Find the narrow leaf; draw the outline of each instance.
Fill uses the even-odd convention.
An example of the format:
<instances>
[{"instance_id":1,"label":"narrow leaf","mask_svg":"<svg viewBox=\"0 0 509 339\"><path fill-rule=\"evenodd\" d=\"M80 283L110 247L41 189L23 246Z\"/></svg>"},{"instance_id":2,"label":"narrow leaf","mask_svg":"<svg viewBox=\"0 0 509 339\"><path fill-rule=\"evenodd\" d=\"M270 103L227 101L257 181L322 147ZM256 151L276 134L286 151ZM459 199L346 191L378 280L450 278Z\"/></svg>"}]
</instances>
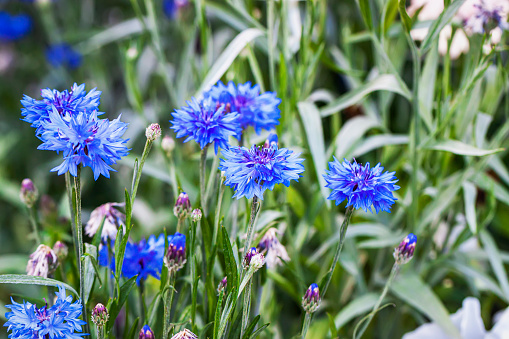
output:
<instances>
[{"instance_id":1,"label":"narrow leaf","mask_svg":"<svg viewBox=\"0 0 509 339\"><path fill-rule=\"evenodd\" d=\"M60 281L48 278L41 277L37 276L33 276L13 274L5 274L0 276L0 284L19 284L34 285L53 286L57 287L59 286L63 286L77 296L79 294L69 285Z\"/></svg>"},{"instance_id":2,"label":"narrow leaf","mask_svg":"<svg viewBox=\"0 0 509 339\"><path fill-rule=\"evenodd\" d=\"M445 141L440 141L424 147L426 149L444 151L450 152L458 155L475 156L483 156L492 154L500 152L505 149L501 148L490 150L480 149L474 146L472 146L456 140L443 140Z\"/></svg>"}]
</instances>

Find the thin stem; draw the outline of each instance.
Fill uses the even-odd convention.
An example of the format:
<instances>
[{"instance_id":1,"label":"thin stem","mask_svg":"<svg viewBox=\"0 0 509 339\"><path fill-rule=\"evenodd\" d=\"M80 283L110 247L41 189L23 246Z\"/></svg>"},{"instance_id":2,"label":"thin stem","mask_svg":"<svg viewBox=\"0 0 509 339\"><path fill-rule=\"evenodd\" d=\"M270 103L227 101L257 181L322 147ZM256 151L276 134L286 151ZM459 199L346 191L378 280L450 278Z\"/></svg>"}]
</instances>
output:
<instances>
[{"instance_id":1,"label":"thin stem","mask_svg":"<svg viewBox=\"0 0 509 339\"><path fill-rule=\"evenodd\" d=\"M182 233L181 232L181 231L185 221L185 218L180 218L179 216L178 220L176 232Z\"/></svg>"},{"instance_id":2,"label":"thin stem","mask_svg":"<svg viewBox=\"0 0 509 339\"><path fill-rule=\"evenodd\" d=\"M383 291L373 308L369 315L369 316L363 324L361 329L358 335L357 336L354 330L354 338L361 337L367 328L380 307L380 306L388 291L394 279L399 271L399 265L395 262L391 270L390 275L386 283Z\"/></svg>"},{"instance_id":3,"label":"thin stem","mask_svg":"<svg viewBox=\"0 0 509 339\"><path fill-rule=\"evenodd\" d=\"M268 5L267 14L267 28L268 28L267 32L268 46L269 68L270 84L272 90L276 90L275 75L274 51L275 49L273 45L274 33L274 0L269 0L267 4Z\"/></svg>"},{"instance_id":4,"label":"thin stem","mask_svg":"<svg viewBox=\"0 0 509 339\"><path fill-rule=\"evenodd\" d=\"M220 185L219 190L216 208L215 213L214 224L213 237L213 241L212 243L214 247L216 245L218 233L220 213L221 211L222 199L224 194L225 188L224 181L225 179L222 175L219 185Z\"/></svg>"},{"instance_id":5,"label":"thin stem","mask_svg":"<svg viewBox=\"0 0 509 339\"><path fill-rule=\"evenodd\" d=\"M75 253L75 256L78 257L78 248L76 234L74 224L75 226L75 216L73 202L73 196L72 192L73 184L71 181L71 177L69 172L65 172L65 180L68 199L69 205L69 209L71 216L71 228Z\"/></svg>"},{"instance_id":6,"label":"thin stem","mask_svg":"<svg viewBox=\"0 0 509 339\"><path fill-rule=\"evenodd\" d=\"M254 224L258 211L258 198L257 196L253 196L251 208L250 220L249 221L246 234L247 234L246 242L245 242L243 255L247 255L250 246L253 239L254 233Z\"/></svg>"},{"instance_id":7,"label":"thin stem","mask_svg":"<svg viewBox=\"0 0 509 339\"><path fill-rule=\"evenodd\" d=\"M97 339L105 339L104 330L104 326L97 326Z\"/></svg>"},{"instance_id":8,"label":"thin stem","mask_svg":"<svg viewBox=\"0 0 509 339\"><path fill-rule=\"evenodd\" d=\"M85 269L82 259L84 253L83 248L83 233L81 217L81 165L77 165L77 172L76 176L74 180L75 196L75 229L77 241L78 249L78 255L77 262L79 271L80 281L80 297L83 303L83 319L88 319L86 310L85 289ZM87 324L85 330L87 333L88 331Z\"/></svg>"},{"instance_id":9,"label":"thin stem","mask_svg":"<svg viewBox=\"0 0 509 339\"><path fill-rule=\"evenodd\" d=\"M312 314L313 313L307 312L306 311L305 318L303 324L301 336L302 339L305 339L307 333L311 322Z\"/></svg>"},{"instance_id":10,"label":"thin stem","mask_svg":"<svg viewBox=\"0 0 509 339\"><path fill-rule=\"evenodd\" d=\"M248 281L244 295L243 312L242 321L241 334L241 338L244 337L244 333L248 325L249 321L250 310L251 302L251 296L252 278Z\"/></svg>"},{"instance_id":11,"label":"thin stem","mask_svg":"<svg viewBox=\"0 0 509 339\"><path fill-rule=\"evenodd\" d=\"M144 324L145 320L145 310L144 291L144 281L142 280L140 281L139 290L139 305L141 314L140 315L140 323L143 324Z\"/></svg>"},{"instance_id":12,"label":"thin stem","mask_svg":"<svg viewBox=\"0 0 509 339\"><path fill-rule=\"evenodd\" d=\"M206 187L205 181L206 175L206 161L207 155L208 145L201 150L200 169L200 189L201 205L203 212L204 216L208 216L207 209L207 202L205 186Z\"/></svg>"},{"instance_id":13,"label":"thin stem","mask_svg":"<svg viewBox=\"0 0 509 339\"><path fill-rule=\"evenodd\" d=\"M41 244L41 239L39 234L37 221L36 218L36 211L35 206L33 206L28 208L29 218L30 222L32 226L34 237L37 245Z\"/></svg>"},{"instance_id":14,"label":"thin stem","mask_svg":"<svg viewBox=\"0 0 509 339\"><path fill-rule=\"evenodd\" d=\"M345 217L341 226L340 231L340 238L336 250L332 264L326 276L326 279L321 288L322 297L325 296L327 290L331 280L332 279L332 275L339 259L339 256L343 246L346 236L346 232L349 225L350 219L352 215L354 210L353 206L349 206L346 210Z\"/></svg>"},{"instance_id":15,"label":"thin stem","mask_svg":"<svg viewBox=\"0 0 509 339\"><path fill-rule=\"evenodd\" d=\"M134 204L134 199L135 199L139 183L141 176L142 170L147 157L151 149L153 142L148 139L147 139L142 155L141 161L139 162L139 166L137 171L136 174L134 185L131 194L131 204Z\"/></svg>"},{"instance_id":16,"label":"thin stem","mask_svg":"<svg viewBox=\"0 0 509 339\"><path fill-rule=\"evenodd\" d=\"M170 276L169 275L167 289L164 301L164 321L163 338L169 338L169 337L171 326L170 318L171 314L171 308L173 300L174 293L174 289L175 273L173 273L169 272Z\"/></svg>"}]
</instances>

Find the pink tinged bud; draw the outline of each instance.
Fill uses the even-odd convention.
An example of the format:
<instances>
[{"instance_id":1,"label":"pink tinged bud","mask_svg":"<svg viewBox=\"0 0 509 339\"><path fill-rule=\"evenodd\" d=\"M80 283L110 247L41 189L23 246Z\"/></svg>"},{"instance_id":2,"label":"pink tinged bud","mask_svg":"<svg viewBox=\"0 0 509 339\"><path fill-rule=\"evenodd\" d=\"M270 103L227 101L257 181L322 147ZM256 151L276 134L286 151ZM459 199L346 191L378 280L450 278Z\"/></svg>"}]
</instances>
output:
<instances>
[{"instance_id":1,"label":"pink tinged bud","mask_svg":"<svg viewBox=\"0 0 509 339\"><path fill-rule=\"evenodd\" d=\"M316 311L320 305L321 301L318 285L314 283L309 286L309 287L303 297L302 302L303 309L307 312L312 313Z\"/></svg>"},{"instance_id":2,"label":"pink tinged bud","mask_svg":"<svg viewBox=\"0 0 509 339\"><path fill-rule=\"evenodd\" d=\"M92 312L91 320L96 326L101 327L105 326L108 320L109 316L108 311L104 305L100 303L98 303L94 308Z\"/></svg>"},{"instance_id":3,"label":"pink tinged bud","mask_svg":"<svg viewBox=\"0 0 509 339\"><path fill-rule=\"evenodd\" d=\"M221 294L221 292L226 290L227 284L227 277L224 277L219 284L217 288L218 295L220 292Z\"/></svg>"},{"instance_id":4,"label":"pink tinged bud","mask_svg":"<svg viewBox=\"0 0 509 339\"><path fill-rule=\"evenodd\" d=\"M58 266L58 258L54 251L48 246L41 244L34 253L31 254L26 268L27 275L35 276L39 276L47 278L49 274L53 273Z\"/></svg>"},{"instance_id":5,"label":"pink tinged bud","mask_svg":"<svg viewBox=\"0 0 509 339\"><path fill-rule=\"evenodd\" d=\"M252 269L255 271L259 270L263 266L265 262L265 258L263 254L258 252L257 248L253 247L248 251L248 252L244 258L243 262L243 266L245 270Z\"/></svg>"},{"instance_id":6,"label":"pink tinged bud","mask_svg":"<svg viewBox=\"0 0 509 339\"><path fill-rule=\"evenodd\" d=\"M125 232L125 214L114 207L121 207L125 206L125 203L113 203L112 202L101 205L92 211L90 218L85 227L85 234L92 238L100 228L104 219L104 223L102 227L101 238L105 242L108 238L115 241L119 226L123 227Z\"/></svg>"},{"instance_id":7,"label":"pink tinged bud","mask_svg":"<svg viewBox=\"0 0 509 339\"><path fill-rule=\"evenodd\" d=\"M201 220L202 216L202 214L201 210L197 208L198 209L194 209L191 214L191 218L193 222L197 222Z\"/></svg>"},{"instance_id":8,"label":"pink tinged bud","mask_svg":"<svg viewBox=\"0 0 509 339\"><path fill-rule=\"evenodd\" d=\"M61 262L67 257L68 253L68 246L64 243L60 241L58 241L54 244L53 249L54 252L58 258L59 262Z\"/></svg>"},{"instance_id":9,"label":"pink tinged bud","mask_svg":"<svg viewBox=\"0 0 509 339\"><path fill-rule=\"evenodd\" d=\"M408 263L412 259L414 252L416 244L417 238L413 233L410 233L400 244L399 246L395 248L393 255L396 262L399 265Z\"/></svg>"},{"instance_id":10,"label":"pink tinged bud","mask_svg":"<svg viewBox=\"0 0 509 339\"><path fill-rule=\"evenodd\" d=\"M175 148L175 142L173 138L168 135L167 135L165 136L164 136L161 142L161 147L163 150L167 155L169 157Z\"/></svg>"},{"instance_id":11,"label":"pink tinged bud","mask_svg":"<svg viewBox=\"0 0 509 339\"><path fill-rule=\"evenodd\" d=\"M20 198L23 203L28 207L30 208L34 205L38 198L38 191L31 179L27 178L22 181L20 193Z\"/></svg>"},{"instance_id":12,"label":"pink tinged bud","mask_svg":"<svg viewBox=\"0 0 509 339\"><path fill-rule=\"evenodd\" d=\"M152 142L154 141L161 136L161 130L160 125L156 123L152 123L151 125L146 128L146 130L145 134L147 139Z\"/></svg>"},{"instance_id":13,"label":"pink tinged bud","mask_svg":"<svg viewBox=\"0 0 509 339\"><path fill-rule=\"evenodd\" d=\"M186 192L181 192L177 199L177 200L174 207L174 214L177 218L182 219L186 218L191 212L191 204L188 196Z\"/></svg>"},{"instance_id":14,"label":"pink tinged bud","mask_svg":"<svg viewBox=\"0 0 509 339\"><path fill-rule=\"evenodd\" d=\"M172 336L171 339L198 339L198 336L189 330L187 329L185 329L181 331Z\"/></svg>"}]
</instances>

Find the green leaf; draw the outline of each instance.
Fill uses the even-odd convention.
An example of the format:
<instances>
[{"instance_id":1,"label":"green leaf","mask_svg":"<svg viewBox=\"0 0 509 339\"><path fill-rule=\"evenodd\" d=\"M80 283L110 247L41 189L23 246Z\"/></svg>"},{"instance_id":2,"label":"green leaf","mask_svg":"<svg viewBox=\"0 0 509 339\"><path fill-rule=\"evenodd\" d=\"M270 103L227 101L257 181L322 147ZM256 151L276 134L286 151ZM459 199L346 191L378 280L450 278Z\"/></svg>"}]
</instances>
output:
<instances>
[{"instance_id":1,"label":"green leaf","mask_svg":"<svg viewBox=\"0 0 509 339\"><path fill-rule=\"evenodd\" d=\"M267 323L261 326L253 332L249 339L252 339L257 338L259 334L267 328L270 324L271 323Z\"/></svg>"},{"instance_id":2,"label":"green leaf","mask_svg":"<svg viewBox=\"0 0 509 339\"><path fill-rule=\"evenodd\" d=\"M231 287L231 291L237 291L239 282L238 281L238 276L237 265L228 234L225 227L221 225L222 233L223 253L224 257L227 277L228 286Z\"/></svg>"},{"instance_id":3,"label":"green leaf","mask_svg":"<svg viewBox=\"0 0 509 339\"><path fill-rule=\"evenodd\" d=\"M66 290L70 291L78 297L78 293L69 285L60 281L48 278L41 277L37 276L33 276L13 274L5 274L0 276L0 284L19 284L34 285L53 286L57 287L60 286L64 286Z\"/></svg>"},{"instance_id":4,"label":"green leaf","mask_svg":"<svg viewBox=\"0 0 509 339\"><path fill-rule=\"evenodd\" d=\"M215 314L214 329L214 334L213 338L218 338L219 328L221 319L222 309L223 300L224 296L224 292L220 292L218 297Z\"/></svg>"},{"instance_id":5,"label":"green leaf","mask_svg":"<svg viewBox=\"0 0 509 339\"><path fill-rule=\"evenodd\" d=\"M421 50L421 54L424 54L431 46L435 39L437 39L441 31L450 21L454 16L461 6L466 0L455 0L447 7L433 23L429 30L427 35L423 41L420 48Z\"/></svg>"},{"instance_id":6,"label":"green leaf","mask_svg":"<svg viewBox=\"0 0 509 339\"><path fill-rule=\"evenodd\" d=\"M369 0L358 0L358 4L360 9L361 14L363 18L364 22L369 30L373 30L373 23L371 9Z\"/></svg>"},{"instance_id":7,"label":"green leaf","mask_svg":"<svg viewBox=\"0 0 509 339\"><path fill-rule=\"evenodd\" d=\"M403 145L408 144L409 140L408 135L380 134L382 135L375 135L367 138L358 146L353 150L351 155L354 157L358 157L367 153L371 151L385 146L392 145Z\"/></svg>"},{"instance_id":8,"label":"green leaf","mask_svg":"<svg viewBox=\"0 0 509 339\"><path fill-rule=\"evenodd\" d=\"M328 312L326 313L329 321L329 326L331 334L331 338L337 338L338 336L338 332L335 325L334 321L334 317Z\"/></svg>"},{"instance_id":9,"label":"green leaf","mask_svg":"<svg viewBox=\"0 0 509 339\"><path fill-rule=\"evenodd\" d=\"M505 149L501 148L490 150L480 149L474 146L472 146L456 140L445 140L436 142L430 145L425 146L424 149L444 151L450 152L458 155L475 156L484 156L500 152Z\"/></svg>"},{"instance_id":10,"label":"green leaf","mask_svg":"<svg viewBox=\"0 0 509 339\"><path fill-rule=\"evenodd\" d=\"M261 29L253 28L248 28L237 35L224 50L210 69L194 97L201 97L203 91L206 90L217 83L243 49L252 41L258 37L262 36L264 33Z\"/></svg>"},{"instance_id":11,"label":"green leaf","mask_svg":"<svg viewBox=\"0 0 509 339\"><path fill-rule=\"evenodd\" d=\"M477 191L476 186L466 180L463 184L464 202L465 206L465 210L466 220L469 227L473 235L477 234L477 229L476 206Z\"/></svg>"},{"instance_id":12,"label":"green leaf","mask_svg":"<svg viewBox=\"0 0 509 339\"><path fill-rule=\"evenodd\" d=\"M7 273L26 273L27 256L25 255L10 254L0 255L0 272Z\"/></svg>"},{"instance_id":13,"label":"green leaf","mask_svg":"<svg viewBox=\"0 0 509 339\"><path fill-rule=\"evenodd\" d=\"M100 279L98 271L97 260L97 247L91 244L85 243L85 254L81 260L85 266L85 270L84 289L85 295L82 297L84 305L86 305L88 301L94 282L96 273L99 279Z\"/></svg>"},{"instance_id":14,"label":"green leaf","mask_svg":"<svg viewBox=\"0 0 509 339\"><path fill-rule=\"evenodd\" d=\"M242 339L247 339L251 338L251 336L257 324L260 319L260 315L257 315L251 322L245 330L244 334L242 337Z\"/></svg>"},{"instance_id":15,"label":"green leaf","mask_svg":"<svg viewBox=\"0 0 509 339\"><path fill-rule=\"evenodd\" d=\"M387 91L397 93L410 100L411 94L407 88L403 88L394 75L390 74L382 74L376 78L352 90L340 97L321 109L321 116L324 117L334 114L348 107L358 103L368 95L376 91Z\"/></svg>"},{"instance_id":16,"label":"green leaf","mask_svg":"<svg viewBox=\"0 0 509 339\"><path fill-rule=\"evenodd\" d=\"M433 119L432 115L435 93L435 85L439 60L438 45L435 44L431 51L427 54L419 83L419 92L418 94L420 107L419 112L429 131L431 131L433 127Z\"/></svg>"},{"instance_id":17,"label":"green leaf","mask_svg":"<svg viewBox=\"0 0 509 339\"><path fill-rule=\"evenodd\" d=\"M499 250L497 247L495 242L489 233L485 230L481 230L479 233L480 237L483 247L487 254L492 268L503 292L505 296L506 300L509 300L509 283L506 270L505 270Z\"/></svg>"},{"instance_id":18,"label":"green leaf","mask_svg":"<svg viewBox=\"0 0 509 339\"><path fill-rule=\"evenodd\" d=\"M335 156L340 160L347 155L357 141L368 131L373 128L381 126L379 121L367 116L359 116L348 120L341 128L335 140Z\"/></svg>"},{"instance_id":19,"label":"green leaf","mask_svg":"<svg viewBox=\"0 0 509 339\"><path fill-rule=\"evenodd\" d=\"M452 322L446 309L438 297L434 293L429 286L425 283L414 273L406 273L400 275L398 279L395 280L390 289L398 297L424 314L434 322L438 324L446 334L448 336L452 338L461 338L460 334L455 326Z\"/></svg>"},{"instance_id":20,"label":"green leaf","mask_svg":"<svg viewBox=\"0 0 509 339\"><path fill-rule=\"evenodd\" d=\"M111 304L109 304L109 317L108 322L106 326L106 331L109 332L113 326L118 315L123 306L126 301L128 296L136 282L137 276L134 276L128 280L120 287L119 292L119 297L112 300Z\"/></svg>"},{"instance_id":21,"label":"green leaf","mask_svg":"<svg viewBox=\"0 0 509 339\"><path fill-rule=\"evenodd\" d=\"M325 174L326 167L325 150L323 128L319 110L313 103L307 102L299 102L297 106L306 134L307 140L315 168L318 181L320 185L321 192L326 203L330 208L330 202L327 198L329 194L323 174Z\"/></svg>"},{"instance_id":22,"label":"green leaf","mask_svg":"<svg viewBox=\"0 0 509 339\"><path fill-rule=\"evenodd\" d=\"M370 293L354 298L350 303L340 309L342 310L337 314L335 318L334 323L338 331L346 324L353 319L365 313L370 311L375 305L379 297L379 295L375 293Z\"/></svg>"},{"instance_id":23,"label":"green leaf","mask_svg":"<svg viewBox=\"0 0 509 339\"><path fill-rule=\"evenodd\" d=\"M509 191L502 185L491 177L483 173L478 173L473 180L476 185L484 190L488 191L493 193L498 200L509 206Z\"/></svg>"},{"instance_id":24,"label":"green leaf","mask_svg":"<svg viewBox=\"0 0 509 339\"><path fill-rule=\"evenodd\" d=\"M140 319L138 316L134 321L126 337L125 338L131 339L135 339L136 337L138 326L138 324Z\"/></svg>"}]
</instances>

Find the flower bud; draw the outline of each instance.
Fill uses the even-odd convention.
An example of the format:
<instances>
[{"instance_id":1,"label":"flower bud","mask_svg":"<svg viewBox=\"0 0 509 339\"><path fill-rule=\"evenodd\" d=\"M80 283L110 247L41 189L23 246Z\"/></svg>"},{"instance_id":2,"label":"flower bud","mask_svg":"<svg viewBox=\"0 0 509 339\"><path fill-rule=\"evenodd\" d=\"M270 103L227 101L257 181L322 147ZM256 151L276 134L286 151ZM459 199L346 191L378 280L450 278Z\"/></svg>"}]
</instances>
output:
<instances>
[{"instance_id":1,"label":"flower bud","mask_svg":"<svg viewBox=\"0 0 509 339\"><path fill-rule=\"evenodd\" d=\"M219 294L224 291L226 290L227 284L227 277L224 277L219 284L217 288L217 290L218 294Z\"/></svg>"},{"instance_id":2,"label":"flower bud","mask_svg":"<svg viewBox=\"0 0 509 339\"><path fill-rule=\"evenodd\" d=\"M139 335L139 339L155 339L155 336L153 332L149 326L148 325L144 325L140 331Z\"/></svg>"},{"instance_id":3,"label":"flower bud","mask_svg":"<svg viewBox=\"0 0 509 339\"><path fill-rule=\"evenodd\" d=\"M177 218L182 219L187 217L191 212L191 204L188 196L186 192L181 192L177 199L177 200L174 207L174 214Z\"/></svg>"},{"instance_id":4,"label":"flower bud","mask_svg":"<svg viewBox=\"0 0 509 339\"><path fill-rule=\"evenodd\" d=\"M39 276L47 278L49 274L53 273L59 264L57 255L55 253L50 247L42 244L38 246L35 252L31 254L26 268L27 275L35 276Z\"/></svg>"},{"instance_id":5,"label":"flower bud","mask_svg":"<svg viewBox=\"0 0 509 339\"><path fill-rule=\"evenodd\" d=\"M168 250L164 258L164 262L169 271L170 274L176 272L182 268L186 262L186 239L185 235L177 232L172 237L168 245Z\"/></svg>"},{"instance_id":6,"label":"flower bud","mask_svg":"<svg viewBox=\"0 0 509 339\"><path fill-rule=\"evenodd\" d=\"M22 181L20 193L20 198L23 203L29 208L30 208L34 205L38 198L38 191L31 179L27 178Z\"/></svg>"},{"instance_id":7,"label":"flower bud","mask_svg":"<svg viewBox=\"0 0 509 339\"><path fill-rule=\"evenodd\" d=\"M248 252L244 258L243 262L243 266L245 270L247 270L251 268L255 271L259 270L264 264L265 263L265 259L263 255L264 254L259 253L257 249L258 248L252 247Z\"/></svg>"},{"instance_id":8,"label":"flower bud","mask_svg":"<svg viewBox=\"0 0 509 339\"><path fill-rule=\"evenodd\" d=\"M278 138L277 134L273 133L271 133L266 140L264 144L263 148L274 148L278 149L279 147Z\"/></svg>"},{"instance_id":9,"label":"flower bud","mask_svg":"<svg viewBox=\"0 0 509 339\"><path fill-rule=\"evenodd\" d=\"M161 142L161 147L168 157L171 156L172 153L175 148L175 142L173 138L168 135L167 135L165 136L164 136Z\"/></svg>"},{"instance_id":10,"label":"flower bud","mask_svg":"<svg viewBox=\"0 0 509 339\"><path fill-rule=\"evenodd\" d=\"M55 253L58 258L58 261L61 262L67 257L68 253L68 246L64 243L60 241L56 241L53 247L54 254Z\"/></svg>"},{"instance_id":11,"label":"flower bud","mask_svg":"<svg viewBox=\"0 0 509 339\"><path fill-rule=\"evenodd\" d=\"M202 216L202 213L200 209L197 208L193 210L191 214L191 218L193 222L197 222L201 220Z\"/></svg>"},{"instance_id":12,"label":"flower bud","mask_svg":"<svg viewBox=\"0 0 509 339\"><path fill-rule=\"evenodd\" d=\"M101 327L105 326L108 320L109 316L108 311L104 305L100 303L98 303L94 308L92 312L91 320L97 327Z\"/></svg>"},{"instance_id":13,"label":"flower bud","mask_svg":"<svg viewBox=\"0 0 509 339\"><path fill-rule=\"evenodd\" d=\"M146 130L145 134L147 139L152 142L161 136L161 130L160 125L156 123L152 123L151 125L146 128Z\"/></svg>"},{"instance_id":14,"label":"flower bud","mask_svg":"<svg viewBox=\"0 0 509 339\"><path fill-rule=\"evenodd\" d=\"M396 262L399 265L408 263L412 259L414 252L416 244L417 238L413 233L411 233L405 237L398 247L395 248L393 255Z\"/></svg>"},{"instance_id":15,"label":"flower bud","mask_svg":"<svg viewBox=\"0 0 509 339\"><path fill-rule=\"evenodd\" d=\"M171 339L198 339L198 336L192 332L187 329L185 329L181 331L172 336Z\"/></svg>"},{"instance_id":16,"label":"flower bud","mask_svg":"<svg viewBox=\"0 0 509 339\"><path fill-rule=\"evenodd\" d=\"M320 299L318 284L314 283L310 285L302 299L302 305L304 310L311 313L315 312L320 305L321 301L321 297Z\"/></svg>"}]
</instances>

